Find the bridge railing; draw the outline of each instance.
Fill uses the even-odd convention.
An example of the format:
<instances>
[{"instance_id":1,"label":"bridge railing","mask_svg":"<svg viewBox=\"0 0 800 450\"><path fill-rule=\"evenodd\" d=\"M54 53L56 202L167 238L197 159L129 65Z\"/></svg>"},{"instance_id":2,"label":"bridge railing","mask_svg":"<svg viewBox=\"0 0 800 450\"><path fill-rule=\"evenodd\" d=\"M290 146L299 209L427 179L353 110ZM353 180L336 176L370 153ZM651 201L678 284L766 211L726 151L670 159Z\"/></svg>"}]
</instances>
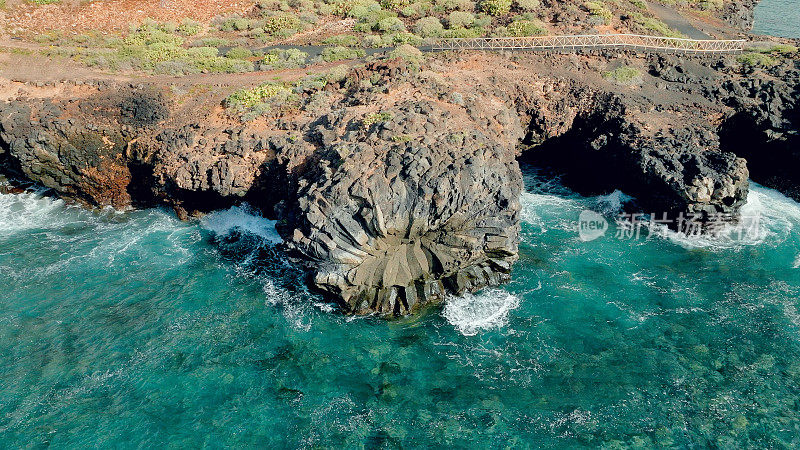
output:
<instances>
[{"instance_id":1,"label":"bridge railing","mask_svg":"<svg viewBox=\"0 0 800 450\"><path fill-rule=\"evenodd\" d=\"M629 48L656 51L695 53L729 53L742 52L745 40L703 40L654 36L630 34L604 34L602 35L574 35L552 36L516 37L462 38L438 39L432 43L431 49L435 51L472 49L479 50L569 50L599 48Z\"/></svg>"}]
</instances>

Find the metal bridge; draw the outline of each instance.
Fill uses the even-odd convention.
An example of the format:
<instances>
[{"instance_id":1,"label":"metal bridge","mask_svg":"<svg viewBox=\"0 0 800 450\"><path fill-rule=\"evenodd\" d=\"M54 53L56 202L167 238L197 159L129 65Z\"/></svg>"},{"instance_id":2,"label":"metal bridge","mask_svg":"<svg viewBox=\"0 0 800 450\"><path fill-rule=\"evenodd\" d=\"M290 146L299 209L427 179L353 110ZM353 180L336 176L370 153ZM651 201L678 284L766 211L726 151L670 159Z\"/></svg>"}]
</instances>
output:
<instances>
[{"instance_id":1,"label":"metal bridge","mask_svg":"<svg viewBox=\"0 0 800 450\"><path fill-rule=\"evenodd\" d=\"M553 36L480 38L464 38L438 39L431 44L430 49L434 51L457 50L559 50L598 49L624 49L628 48L638 50L683 53L737 53L742 51L746 40L704 40L628 34L604 34L602 35L575 35Z\"/></svg>"}]
</instances>

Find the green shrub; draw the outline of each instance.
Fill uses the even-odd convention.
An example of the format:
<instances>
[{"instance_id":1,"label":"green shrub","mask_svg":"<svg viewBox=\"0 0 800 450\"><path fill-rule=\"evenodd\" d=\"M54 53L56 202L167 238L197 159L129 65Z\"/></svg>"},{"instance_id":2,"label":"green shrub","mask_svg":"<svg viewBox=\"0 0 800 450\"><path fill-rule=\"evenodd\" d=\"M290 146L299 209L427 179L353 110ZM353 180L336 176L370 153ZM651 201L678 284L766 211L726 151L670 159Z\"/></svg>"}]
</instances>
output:
<instances>
[{"instance_id":1,"label":"green shrub","mask_svg":"<svg viewBox=\"0 0 800 450\"><path fill-rule=\"evenodd\" d=\"M768 68L774 66L778 63L777 59L767 54L754 52L750 52L738 56L737 61L743 65L749 67L761 67Z\"/></svg>"},{"instance_id":2,"label":"green shrub","mask_svg":"<svg viewBox=\"0 0 800 450\"><path fill-rule=\"evenodd\" d=\"M541 4L539 0L515 0L514 5L515 3L516 7L523 11L533 11L539 8Z\"/></svg>"},{"instance_id":3,"label":"green shrub","mask_svg":"<svg viewBox=\"0 0 800 450\"><path fill-rule=\"evenodd\" d=\"M252 51L246 48L242 47L235 47L228 50L224 57L235 59L247 59L253 56Z\"/></svg>"},{"instance_id":4,"label":"green shrub","mask_svg":"<svg viewBox=\"0 0 800 450\"><path fill-rule=\"evenodd\" d=\"M442 37L447 38L474 38L483 36L485 34L485 30L483 28L475 27L470 28L456 27L458 28L449 29L444 32Z\"/></svg>"},{"instance_id":5,"label":"green shrub","mask_svg":"<svg viewBox=\"0 0 800 450\"><path fill-rule=\"evenodd\" d=\"M400 15L408 18L415 17L420 15L419 11L413 6L407 6L399 11Z\"/></svg>"},{"instance_id":6,"label":"green shrub","mask_svg":"<svg viewBox=\"0 0 800 450\"><path fill-rule=\"evenodd\" d=\"M185 75L199 73L200 70L188 62L179 60L174 60L170 61L163 61L155 64L153 71L156 74L176 76L183 76Z\"/></svg>"},{"instance_id":7,"label":"green shrub","mask_svg":"<svg viewBox=\"0 0 800 450\"><path fill-rule=\"evenodd\" d=\"M359 19L359 22L354 27L354 31L359 32L367 32L377 30L380 22L386 19L394 19L398 20L395 12L381 10L371 12ZM394 20L390 20L385 22L383 26L391 26Z\"/></svg>"},{"instance_id":8,"label":"green shrub","mask_svg":"<svg viewBox=\"0 0 800 450\"><path fill-rule=\"evenodd\" d=\"M418 36L412 33L406 32L399 32L384 36L383 40L384 44L389 46L394 45L396 46L405 44L414 45L420 45L423 40Z\"/></svg>"},{"instance_id":9,"label":"green shrub","mask_svg":"<svg viewBox=\"0 0 800 450\"><path fill-rule=\"evenodd\" d=\"M223 47L231 45L228 39L212 37L208 37L194 41L189 45L192 47Z\"/></svg>"},{"instance_id":10,"label":"green shrub","mask_svg":"<svg viewBox=\"0 0 800 450\"><path fill-rule=\"evenodd\" d=\"M470 27L475 21L475 17L473 13L462 11L453 11L448 15L447 20L449 28L460 28L458 27L466 28Z\"/></svg>"},{"instance_id":11,"label":"green shrub","mask_svg":"<svg viewBox=\"0 0 800 450\"><path fill-rule=\"evenodd\" d=\"M382 36L378 35L368 35L363 38L362 45L368 48L378 48L386 46L386 42Z\"/></svg>"},{"instance_id":12,"label":"green shrub","mask_svg":"<svg viewBox=\"0 0 800 450\"><path fill-rule=\"evenodd\" d=\"M216 27L222 31L245 31L249 29L254 26L254 22L247 18L242 17L238 15L233 15L228 17L217 23Z\"/></svg>"},{"instance_id":13,"label":"green shrub","mask_svg":"<svg viewBox=\"0 0 800 450\"><path fill-rule=\"evenodd\" d=\"M329 62L352 59L356 59L365 56L364 50L337 46L338 47L327 48L323 50L321 57L324 61Z\"/></svg>"},{"instance_id":14,"label":"green shrub","mask_svg":"<svg viewBox=\"0 0 800 450\"><path fill-rule=\"evenodd\" d=\"M508 35L516 37L535 36L543 35L547 33L545 26L540 20L516 20L509 24L507 28Z\"/></svg>"},{"instance_id":15,"label":"green shrub","mask_svg":"<svg viewBox=\"0 0 800 450\"><path fill-rule=\"evenodd\" d=\"M145 46L156 44L162 44L175 46L179 46L183 45L184 40L182 37L173 35L156 28L147 26L143 26L143 28L138 29L134 32L127 35L123 40L123 45L136 47Z\"/></svg>"},{"instance_id":16,"label":"green shrub","mask_svg":"<svg viewBox=\"0 0 800 450\"><path fill-rule=\"evenodd\" d=\"M627 66L623 66L613 70L602 73L603 78L620 85L631 85L642 81L642 72L633 67Z\"/></svg>"},{"instance_id":17,"label":"green shrub","mask_svg":"<svg viewBox=\"0 0 800 450\"><path fill-rule=\"evenodd\" d=\"M405 31L405 26L403 22L399 18L395 17L388 17L379 21L374 28L376 31L380 31L385 33L392 32Z\"/></svg>"},{"instance_id":18,"label":"green shrub","mask_svg":"<svg viewBox=\"0 0 800 450\"><path fill-rule=\"evenodd\" d=\"M230 57L220 57L216 47L206 46L193 46L186 49L183 45L183 37L167 33L160 27L148 22L131 32L121 41L116 44L116 52L92 58L92 64L111 69L121 68L176 75L200 72L220 72L231 73L253 71L253 62L232 58L237 54L242 55L249 51L245 49L232 49ZM203 44L198 41L194 45Z\"/></svg>"},{"instance_id":19,"label":"green shrub","mask_svg":"<svg viewBox=\"0 0 800 450\"><path fill-rule=\"evenodd\" d=\"M418 20L415 25L415 30L416 34L421 36L425 38L432 37L437 37L442 35L444 28L440 21L435 17L425 17Z\"/></svg>"},{"instance_id":20,"label":"green shrub","mask_svg":"<svg viewBox=\"0 0 800 450\"><path fill-rule=\"evenodd\" d=\"M612 12L606 7L606 5L599 1L586 1L583 5L585 9L589 12L591 17L595 18L605 24L609 24L613 16Z\"/></svg>"},{"instance_id":21,"label":"green shrub","mask_svg":"<svg viewBox=\"0 0 800 450\"><path fill-rule=\"evenodd\" d=\"M273 35L280 35L297 31L303 27L302 23L298 17L292 14L281 14L272 16L266 19L263 28L266 33Z\"/></svg>"},{"instance_id":22,"label":"green shrub","mask_svg":"<svg viewBox=\"0 0 800 450\"><path fill-rule=\"evenodd\" d=\"M420 65L424 59L424 54L417 48L407 44L405 44L398 47L388 54L392 58L400 58L406 61L414 70L419 69Z\"/></svg>"},{"instance_id":23,"label":"green shrub","mask_svg":"<svg viewBox=\"0 0 800 450\"><path fill-rule=\"evenodd\" d=\"M326 80L330 83L337 83L343 81L347 76L349 72L349 68L346 64L342 64L337 66L330 69L325 75Z\"/></svg>"},{"instance_id":24,"label":"green shrub","mask_svg":"<svg viewBox=\"0 0 800 450\"><path fill-rule=\"evenodd\" d=\"M368 129L373 125L377 123L381 123L389 121L394 117L390 113L386 112L379 112L366 115L362 121L362 125L364 129Z\"/></svg>"},{"instance_id":25,"label":"green shrub","mask_svg":"<svg viewBox=\"0 0 800 450\"><path fill-rule=\"evenodd\" d=\"M219 53L218 49L214 47L195 47L185 50L188 56L193 59L205 59L217 57Z\"/></svg>"},{"instance_id":26,"label":"green shrub","mask_svg":"<svg viewBox=\"0 0 800 450\"><path fill-rule=\"evenodd\" d=\"M168 22L161 24L160 24L158 28L163 31L167 33L176 33L178 28L178 25L173 22Z\"/></svg>"},{"instance_id":27,"label":"green shrub","mask_svg":"<svg viewBox=\"0 0 800 450\"><path fill-rule=\"evenodd\" d=\"M723 5L723 0L702 0L697 3L701 9L708 11L714 11L722 9Z\"/></svg>"},{"instance_id":28,"label":"green shrub","mask_svg":"<svg viewBox=\"0 0 800 450\"><path fill-rule=\"evenodd\" d=\"M636 7L643 10L647 10L649 8L644 0L629 0L631 4L632 4Z\"/></svg>"},{"instance_id":29,"label":"green shrub","mask_svg":"<svg viewBox=\"0 0 800 450\"><path fill-rule=\"evenodd\" d=\"M196 35L202 31L202 26L201 24L190 19L183 19L177 29L180 34L187 36L192 36Z\"/></svg>"},{"instance_id":30,"label":"green shrub","mask_svg":"<svg viewBox=\"0 0 800 450\"><path fill-rule=\"evenodd\" d=\"M358 37L353 35L338 35L327 38L323 42L323 44L328 45L350 47L354 47L359 45L360 41Z\"/></svg>"},{"instance_id":31,"label":"green shrub","mask_svg":"<svg viewBox=\"0 0 800 450\"><path fill-rule=\"evenodd\" d=\"M475 8L475 4L473 0L435 0L435 5L437 10L441 12L447 12L455 10L469 11L473 11Z\"/></svg>"},{"instance_id":32,"label":"green shrub","mask_svg":"<svg viewBox=\"0 0 800 450\"><path fill-rule=\"evenodd\" d=\"M493 16L497 16L504 15L510 12L511 4L511 0L482 0L481 5L481 10L487 14Z\"/></svg>"},{"instance_id":33,"label":"green shrub","mask_svg":"<svg viewBox=\"0 0 800 450\"><path fill-rule=\"evenodd\" d=\"M766 43L761 44L749 45L744 49L750 52L755 52L767 54L771 54L786 55L798 52L798 47L791 45L786 44Z\"/></svg>"},{"instance_id":34,"label":"green shrub","mask_svg":"<svg viewBox=\"0 0 800 450\"><path fill-rule=\"evenodd\" d=\"M262 68L269 70L279 69L296 68L305 65L309 54L298 49L289 49L283 50L273 49L266 53L262 62Z\"/></svg>"},{"instance_id":35,"label":"green shrub","mask_svg":"<svg viewBox=\"0 0 800 450\"><path fill-rule=\"evenodd\" d=\"M366 0L368 1L354 2L350 5L343 7L343 11L342 15L346 15L346 16L361 20L376 12L381 11L381 5L377 2L373 0ZM339 4L346 4L343 2Z\"/></svg>"},{"instance_id":36,"label":"green shrub","mask_svg":"<svg viewBox=\"0 0 800 450\"><path fill-rule=\"evenodd\" d=\"M380 4L385 10L399 11L404 8L410 6L413 2L410 0L380 0Z\"/></svg>"},{"instance_id":37,"label":"green shrub","mask_svg":"<svg viewBox=\"0 0 800 450\"><path fill-rule=\"evenodd\" d=\"M226 107L240 110L253 107L270 100L279 100L284 99L291 94L291 90L286 85L279 83L266 83L252 89L242 89L235 92L226 98L225 103Z\"/></svg>"},{"instance_id":38,"label":"green shrub","mask_svg":"<svg viewBox=\"0 0 800 450\"><path fill-rule=\"evenodd\" d=\"M492 17L486 14L481 13L476 16L475 20L472 25L473 28L487 28L491 26L492 22Z\"/></svg>"},{"instance_id":39,"label":"green shrub","mask_svg":"<svg viewBox=\"0 0 800 450\"><path fill-rule=\"evenodd\" d=\"M37 5L45 5L58 3L61 1L59 0L29 0L33 3Z\"/></svg>"}]
</instances>

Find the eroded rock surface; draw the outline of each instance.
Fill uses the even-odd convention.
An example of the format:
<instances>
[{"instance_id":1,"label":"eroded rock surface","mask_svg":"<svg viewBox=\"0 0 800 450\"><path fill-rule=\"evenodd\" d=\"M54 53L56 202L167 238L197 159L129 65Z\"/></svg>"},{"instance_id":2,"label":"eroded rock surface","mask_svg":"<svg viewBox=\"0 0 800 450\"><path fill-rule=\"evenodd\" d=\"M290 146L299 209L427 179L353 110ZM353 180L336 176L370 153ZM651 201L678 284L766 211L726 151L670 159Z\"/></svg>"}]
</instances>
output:
<instances>
[{"instance_id":1,"label":"eroded rock surface","mask_svg":"<svg viewBox=\"0 0 800 450\"><path fill-rule=\"evenodd\" d=\"M796 140L797 93L795 72L748 81L731 60L612 54L598 56L552 55L507 58L493 55L441 56L417 74L395 59L354 69L346 79L329 84L322 91L299 92L300 102L295 109L244 122L226 113L215 95L171 103L163 87L107 86L61 98L23 97L0 105L0 166L91 205L114 206L169 204L184 218L247 200L275 220L287 247L308 269L310 284L340 301L346 311L361 314L404 315L447 296L506 282L518 252L520 195L523 185L517 157L529 158L561 169L573 185L599 193L621 188L651 212L737 215L748 194L748 166L742 156L764 162L759 150L744 154L726 129L753 129L759 146L766 139L782 149ZM636 64L642 71L641 85L621 86L601 77L605 69ZM791 161L796 153L775 150L780 162Z\"/></svg>"},{"instance_id":2,"label":"eroded rock surface","mask_svg":"<svg viewBox=\"0 0 800 450\"><path fill-rule=\"evenodd\" d=\"M316 132L344 137L331 144L325 158L318 162L321 169L301 178L294 222L285 229L290 246L315 262L314 282L316 286L341 298L353 313L406 314L427 303L439 301L447 294L458 294L507 281L512 263L516 260L519 228L519 198L522 180L514 149L476 129L472 130L459 126L465 118L424 101L403 103L396 108L383 111L390 119L353 133L344 130L359 125L339 119L325 120Z\"/></svg>"}]
</instances>

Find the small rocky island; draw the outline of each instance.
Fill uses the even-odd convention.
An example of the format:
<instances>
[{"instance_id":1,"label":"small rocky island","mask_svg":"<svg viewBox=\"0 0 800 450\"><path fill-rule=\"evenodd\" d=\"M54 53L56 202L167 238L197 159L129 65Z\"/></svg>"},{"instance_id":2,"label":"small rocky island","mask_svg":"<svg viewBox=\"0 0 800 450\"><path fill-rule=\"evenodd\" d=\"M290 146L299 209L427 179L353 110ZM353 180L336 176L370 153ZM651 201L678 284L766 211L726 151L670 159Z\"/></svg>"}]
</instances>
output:
<instances>
[{"instance_id":1,"label":"small rocky island","mask_svg":"<svg viewBox=\"0 0 800 450\"><path fill-rule=\"evenodd\" d=\"M425 39L462 36L452 30L474 30L475 20L489 20L480 30L508 35L575 34L581 31L655 33L672 29L644 9L633 11L600 2L545 2L539 4L491 2L478 13L455 8L423 18L393 12L372 23L368 13L327 9L318 28L306 27L255 53L256 42L224 50L241 52L241 59L209 53L201 68L187 58L205 54L212 44L189 44L192 22L182 22L174 29L150 22L128 31L109 55L54 32L52 40L67 52L45 51L36 41L5 37L0 69L0 171L17 180L29 180L88 207L141 208L169 205L184 220L246 201L275 221L287 251L308 270L310 285L338 300L349 314L408 315L447 296L508 282L517 255L520 229L521 160L556 169L578 192L606 192L618 188L635 197L645 211L697 214L705 219L719 214L734 220L747 199L750 178L800 200L800 56L791 41L770 41L745 34L752 20L753 1L725 1L704 24L714 36L747 38L745 53L696 55L612 49L583 49L561 52L425 52ZM266 1L213 24L221 31L242 37L252 21L265 21L262 32L287 21ZM367 55L360 42L345 46L343 36L364 40L393 37L392 45ZM23 8L20 35L40 16ZM155 44L176 56L148 60ZM123 58L141 51L137 65Z\"/></svg>"}]
</instances>

